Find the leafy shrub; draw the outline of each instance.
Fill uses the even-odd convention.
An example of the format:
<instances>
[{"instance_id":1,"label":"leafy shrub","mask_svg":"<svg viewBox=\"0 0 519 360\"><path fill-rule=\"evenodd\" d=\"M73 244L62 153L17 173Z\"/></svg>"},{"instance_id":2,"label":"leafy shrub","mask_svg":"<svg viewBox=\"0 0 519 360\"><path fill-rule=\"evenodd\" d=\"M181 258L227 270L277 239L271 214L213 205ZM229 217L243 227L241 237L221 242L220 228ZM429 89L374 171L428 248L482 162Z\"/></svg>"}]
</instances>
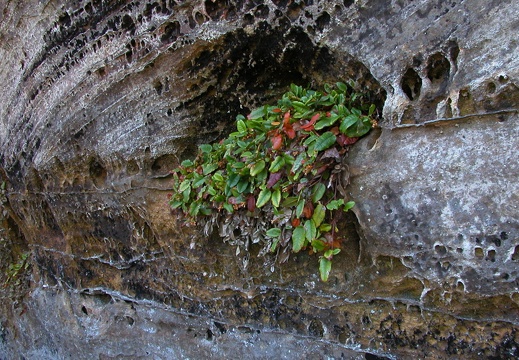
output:
<instances>
[{"instance_id":1,"label":"leafy shrub","mask_svg":"<svg viewBox=\"0 0 519 360\"><path fill-rule=\"evenodd\" d=\"M337 225L338 212L350 210L354 205L353 201L345 202L343 188L341 184L342 159L349 147L376 125L373 116L375 105L362 105L362 96L353 90L353 84L347 85L340 82L333 87L326 85L323 92L306 89L292 84L275 106L265 105L254 110L246 117L239 115L236 122L237 130L218 143L200 145L198 154L194 160L184 160L179 167L172 172L174 193L170 199L170 205L184 214L188 222L202 224L207 235L217 225L224 240L237 246L237 254L251 243L259 243L263 246L260 254L275 253L281 262L287 261L290 251L296 253L305 249L319 254L319 268L321 279L327 281L331 268L332 258L340 252L340 242Z\"/></svg>"}]
</instances>

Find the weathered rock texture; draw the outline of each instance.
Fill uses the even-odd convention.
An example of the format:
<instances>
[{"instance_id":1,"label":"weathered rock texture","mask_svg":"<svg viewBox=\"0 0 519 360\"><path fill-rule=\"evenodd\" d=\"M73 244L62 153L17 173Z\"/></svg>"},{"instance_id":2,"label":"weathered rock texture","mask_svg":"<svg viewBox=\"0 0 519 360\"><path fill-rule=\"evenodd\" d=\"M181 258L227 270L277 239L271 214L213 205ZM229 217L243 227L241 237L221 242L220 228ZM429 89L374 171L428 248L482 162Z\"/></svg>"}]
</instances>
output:
<instances>
[{"instance_id":1,"label":"weathered rock texture","mask_svg":"<svg viewBox=\"0 0 519 360\"><path fill-rule=\"evenodd\" d=\"M8 185L2 204L2 283L0 357L33 359L86 358L359 358L514 358L519 356L518 138L519 60L517 43L519 4L515 1L460 0L328 1L221 0L193 1L0 1L0 149L1 178ZM244 257L217 238L204 238L198 229L184 227L167 208L168 173L180 160L194 155L197 144L219 139L229 131L237 114L274 99L291 83L316 85L354 78L380 108L380 128L358 143L346 158L351 183L347 192L358 204L343 230L347 236L328 283L317 280L317 259L301 253L271 273L252 246L248 268L243 266ZM15 274L9 268L28 250L30 267Z\"/></svg>"}]
</instances>

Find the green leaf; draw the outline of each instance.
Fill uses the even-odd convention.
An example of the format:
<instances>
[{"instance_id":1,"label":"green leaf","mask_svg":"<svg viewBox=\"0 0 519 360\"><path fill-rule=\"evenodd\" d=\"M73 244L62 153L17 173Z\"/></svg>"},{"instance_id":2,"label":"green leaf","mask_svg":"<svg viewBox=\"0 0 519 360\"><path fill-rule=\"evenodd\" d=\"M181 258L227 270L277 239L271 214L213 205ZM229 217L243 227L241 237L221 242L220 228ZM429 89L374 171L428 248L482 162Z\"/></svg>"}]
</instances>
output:
<instances>
[{"instance_id":1,"label":"green leaf","mask_svg":"<svg viewBox=\"0 0 519 360\"><path fill-rule=\"evenodd\" d=\"M326 258L325 257L321 257L319 261L319 269L321 280L325 283L328 279L331 269L332 262Z\"/></svg>"},{"instance_id":2,"label":"green leaf","mask_svg":"<svg viewBox=\"0 0 519 360\"><path fill-rule=\"evenodd\" d=\"M316 141L319 137L318 135L314 133L310 133L308 137L303 143L304 146L308 147L313 144L312 143L316 142Z\"/></svg>"},{"instance_id":3,"label":"green leaf","mask_svg":"<svg viewBox=\"0 0 519 360\"><path fill-rule=\"evenodd\" d=\"M312 216L312 220L315 224L315 227L319 227L322 223L325 217L326 213L326 209L322 204L318 204L314 210L314 212Z\"/></svg>"},{"instance_id":4,"label":"green leaf","mask_svg":"<svg viewBox=\"0 0 519 360\"><path fill-rule=\"evenodd\" d=\"M332 227L332 225L327 223L324 223L320 225L318 229L320 229L318 230L322 232L320 233L325 233L331 231Z\"/></svg>"},{"instance_id":5,"label":"green leaf","mask_svg":"<svg viewBox=\"0 0 519 360\"><path fill-rule=\"evenodd\" d=\"M281 234L281 229L277 228L270 228L266 233L267 236L272 238L276 238L280 236Z\"/></svg>"},{"instance_id":6,"label":"green leaf","mask_svg":"<svg viewBox=\"0 0 519 360\"><path fill-rule=\"evenodd\" d=\"M313 187L312 192L312 201L314 204L318 202L322 198L325 193L326 189L326 186L322 183L318 183Z\"/></svg>"},{"instance_id":7,"label":"green leaf","mask_svg":"<svg viewBox=\"0 0 519 360\"><path fill-rule=\"evenodd\" d=\"M323 256L328 259L331 260L333 256L338 254L342 250L338 249L330 249L326 251Z\"/></svg>"},{"instance_id":8,"label":"green leaf","mask_svg":"<svg viewBox=\"0 0 519 360\"><path fill-rule=\"evenodd\" d=\"M197 201L192 203L191 202L189 209L189 214L194 217L195 217L198 215L201 205L201 203Z\"/></svg>"},{"instance_id":9,"label":"green leaf","mask_svg":"<svg viewBox=\"0 0 519 360\"><path fill-rule=\"evenodd\" d=\"M272 205L277 208L278 207L280 206L281 198L281 193L280 189L276 189L273 193L272 191L271 199Z\"/></svg>"},{"instance_id":10,"label":"green leaf","mask_svg":"<svg viewBox=\"0 0 519 360\"><path fill-rule=\"evenodd\" d=\"M314 252L319 252L324 251L326 247L324 242L322 240L318 239L311 241L311 244L313 248Z\"/></svg>"},{"instance_id":11,"label":"green leaf","mask_svg":"<svg viewBox=\"0 0 519 360\"><path fill-rule=\"evenodd\" d=\"M248 129L244 121L240 119L240 120L237 121L237 128L238 132L242 133L246 133Z\"/></svg>"},{"instance_id":12,"label":"green leaf","mask_svg":"<svg viewBox=\"0 0 519 360\"><path fill-rule=\"evenodd\" d=\"M303 226L297 226L294 230L292 234L292 249L294 253L298 252L304 247L305 243L305 232L306 232Z\"/></svg>"},{"instance_id":13,"label":"green leaf","mask_svg":"<svg viewBox=\"0 0 519 360\"><path fill-rule=\"evenodd\" d=\"M212 150L212 146L209 144L203 144L199 146L200 149L202 153L210 153Z\"/></svg>"},{"instance_id":14,"label":"green leaf","mask_svg":"<svg viewBox=\"0 0 519 360\"><path fill-rule=\"evenodd\" d=\"M299 169L304 165L306 158L307 160L307 155L305 152L301 152L295 159L294 163L292 167L291 172L294 174L296 174Z\"/></svg>"},{"instance_id":15,"label":"green leaf","mask_svg":"<svg viewBox=\"0 0 519 360\"><path fill-rule=\"evenodd\" d=\"M297 205L298 203L298 198L296 197L286 197L288 198L284 199L281 205L283 207L292 207Z\"/></svg>"},{"instance_id":16,"label":"green leaf","mask_svg":"<svg viewBox=\"0 0 519 360\"><path fill-rule=\"evenodd\" d=\"M200 210L200 212L201 214L206 216L211 214L212 213L211 209L205 207L201 207Z\"/></svg>"},{"instance_id":17,"label":"green leaf","mask_svg":"<svg viewBox=\"0 0 519 360\"><path fill-rule=\"evenodd\" d=\"M186 189L191 188L191 183L189 179L185 179L180 185L178 191L180 192L184 192Z\"/></svg>"},{"instance_id":18,"label":"green leaf","mask_svg":"<svg viewBox=\"0 0 519 360\"><path fill-rule=\"evenodd\" d=\"M183 202L187 204L189 201L190 196L191 192L191 187L186 188L182 193L183 197Z\"/></svg>"},{"instance_id":19,"label":"green leaf","mask_svg":"<svg viewBox=\"0 0 519 360\"><path fill-rule=\"evenodd\" d=\"M311 220L306 220L304 223L305 234L306 238L309 242L313 241L317 236L317 230L314 221L310 219Z\"/></svg>"},{"instance_id":20,"label":"green leaf","mask_svg":"<svg viewBox=\"0 0 519 360\"><path fill-rule=\"evenodd\" d=\"M311 110L310 107L302 102L298 101L292 101L292 105L296 111L303 114Z\"/></svg>"},{"instance_id":21,"label":"green leaf","mask_svg":"<svg viewBox=\"0 0 519 360\"><path fill-rule=\"evenodd\" d=\"M331 84L324 84L324 89L326 93L330 93L334 90L333 89L330 85Z\"/></svg>"},{"instance_id":22,"label":"green leaf","mask_svg":"<svg viewBox=\"0 0 519 360\"><path fill-rule=\"evenodd\" d=\"M356 115L352 114L350 114L343 119L339 128L339 131L340 129L341 133L346 134L348 128L356 124L359 119Z\"/></svg>"},{"instance_id":23,"label":"green leaf","mask_svg":"<svg viewBox=\"0 0 519 360\"><path fill-rule=\"evenodd\" d=\"M240 182L241 178L241 177L239 174L235 173L230 173L227 181L227 185L230 189L231 188L235 186Z\"/></svg>"},{"instance_id":24,"label":"green leaf","mask_svg":"<svg viewBox=\"0 0 519 360\"><path fill-rule=\"evenodd\" d=\"M279 171L285 164L285 160L284 156L277 156L271 164L269 168L269 171L273 173L275 173Z\"/></svg>"},{"instance_id":25,"label":"green leaf","mask_svg":"<svg viewBox=\"0 0 519 360\"><path fill-rule=\"evenodd\" d=\"M248 117L251 120L253 120L261 118L266 115L266 110L265 106L264 106L253 110Z\"/></svg>"},{"instance_id":26,"label":"green leaf","mask_svg":"<svg viewBox=\"0 0 519 360\"><path fill-rule=\"evenodd\" d=\"M240 194L243 194L247 189L250 183L244 180L240 180L236 186L237 190Z\"/></svg>"},{"instance_id":27,"label":"green leaf","mask_svg":"<svg viewBox=\"0 0 519 360\"><path fill-rule=\"evenodd\" d=\"M241 169L245 167L245 163L243 162L236 162L232 164L232 167L235 169Z\"/></svg>"},{"instance_id":28,"label":"green leaf","mask_svg":"<svg viewBox=\"0 0 519 360\"><path fill-rule=\"evenodd\" d=\"M210 164L203 164L202 166L203 174L206 175L210 174L211 173L217 169L218 169L218 164L212 163L208 163Z\"/></svg>"},{"instance_id":29,"label":"green leaf","mask_svg":"<svg viewBox=\"0 0 519 360\"><path fill-rule=\"evenodd\" d=\"M228 203L224 203L223 206L223 208L229 212L229 213L233 213L234 211L233 207L232 205Z\"/></svg>"},{"instance_id":30,"label":"green leaf","mask_svg":"<svg viewBox=\"0 0 519 360\"><path fill-rule=\"evenodd\" d=\"M322 151L327 149L334 145L336 141L336 137L332 132L328 131L321 135L317 140L314 149L317 151Z\"/></svg>"},{"instance_id":31,"label":"green leaf","mask_svg":"<svg viewBox=\"0 0 519 360\"><path fill-rule=\"evenodd\" d=\"M304 209L305 201L304 199L300 199L297 204L296 211L296 217L299 218L300 218L302 214Z\"/></svg>"},{"instance_id":32,"label":"green leaf","mask_svg":"<svg viewBox=\"0 0 519 360\"><path fill-rule=\"evenodd\" d=\"M371 106L369 108L368 112L368 116L370 116L374 113L376 109L375 104L371 104Z\"/></svg>"},{"instance_id":33,"label":"green leaf","mask_svg":"<svg viewBox=\"0 0 519 360\"><path fill-rule=\"evenodd\" d=\"M343 209L345 212L349 210L354 207L355 203L354 201L350 201L345 204L344 205Z\"/></svg>"},{"instance_id":34,"label":"green leaf","mask_svg":"<svg viewBox=\"0 0 519 360\"><path fill-rule=\"evenodd\" d=\"M250 174L251 176L255 176L265 169L265 165L266 165L264 160L261 160L257 162L251 167Z\"/></svg>"},{"instance_id":35,"label":"green leaf","mask_svg":"<svg viewBox=\"0 0 519 360\"><path fill-rule=\"evenodd\" d=\"M364 135L370 131L372 126L371 122L369 118L364 116L365 117L360 118L354 125L348 128L344 134L349 137L360 137Z\"/></svg>"},{"instance_id":36,"label":"green leaf","mask_svg":"<svg viewBox=\"0 0 519 360\"><path fill-rule=\"evenodd\" d=\"M344 205L344 200L342 199L337 199L329 202L326 206L327 209L330 210L337 210L341 207L340 206Z\"/></svg>"},{"instance_id":37,"label":"green leaf","mask_svg":"<svg viewBox=\"0 0 519 360\"><path fill-rule=\"evenodd\" d=\"M272 193L270 189L264 188L266 189L261 190L258 196L257 203L256 201L256 206L257 208L261 208L263 206L268 203L268 202L271 198Z\"/></svg>"},{"instance_id":38,"label":"green leaf","mask_svg":"<svg viewBox=\"0 0 519 360\"><path fill-rule=\"evenodd\" d=\"M184 160L183 162L182 160L181 166L185 168L190 167L194 165L193 161L189 160Z\"/></svg>"},{"instance_id":39,"label":"green leaf","mask_svg":"<svg viewBox=\"0 0 519 360\"><path fill-rule=\"evenodd\" d=\"M344 93L347 93L348 90L347 85L342 82L337 82L336 85L338 89Z\"/></svg>"},{"instance_id":40,"label":"green leaf","mask_svg":"<svg viewBox=\"0 0 519 360\"><path fill-rule=\"evenodd\" d=\"M192 187L196 189L197 188L203 185L205 182L206 177L203 176L198 174L195 174L195 178L192 184Z\"/></svg>"},{"instance_id":41,"label":"green leaf","mask_svg":"<svg viewBox=\"0 0 519 360\"><path fill-rule=\"evenodd\" d=\"M315 130L320 130L326 127L332 126L340 117L336 114L331 114L330 117L325 117L318 121L314 126Z\"/></svg>"},{"instance_id":42,"label":"green leaf","mask_svg":"<svg viewBox=\"0 0 519 360\"><path fill-rule=\"evenodd\" d=\"M275 252L276 249L278 244L279 244L279 238L276 238L273 242L270 248L270 251L271 253Z\"/></svg>"},{"instance_id":43,"label":"green leaf","mask_svg":"<svg viewBox=\"0 0 519 360\"><path fill-rule=\"evenodd\" d=\"M216 182L224 182L225 180L221 173L220 172L216 172L218 173L213 174L212 179Z\"/></svg>"},{"instance_id":44,"label":"green leaf","mask_svg":"<svg viewBox=\"0 0 519 360\"><path fill-rule=\"evenodd\" d=\"M177 201L170 202L170 205L172 209L175 209L183 205L185 203L182 201L177 200Z\"/></svg>"}]
</instances>

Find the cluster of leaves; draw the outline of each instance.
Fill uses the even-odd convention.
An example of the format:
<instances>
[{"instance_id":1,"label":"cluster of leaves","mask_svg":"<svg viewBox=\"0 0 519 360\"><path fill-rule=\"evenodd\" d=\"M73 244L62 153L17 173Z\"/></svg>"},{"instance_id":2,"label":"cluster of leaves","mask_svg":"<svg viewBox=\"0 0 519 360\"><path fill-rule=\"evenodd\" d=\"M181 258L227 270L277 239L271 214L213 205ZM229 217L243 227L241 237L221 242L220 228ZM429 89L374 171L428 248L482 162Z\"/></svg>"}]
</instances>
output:
<instances>
[{"instance_id":1,"label":"cluster of leaves","mask_svg":"<svg viewBox=\"0 0 519 360\"><path fill-rule=\"evenodd\" d=\"M201 216L245 212L250 216L258 217L267 216L274 226L264 232L270 251L275 252L282 248L289 248L295 253L305 249L319 254L319 268L321 279L327 281L331 268L332 258L340 252L340 241L337 226L338 212L347 211L354 206L354 202L344 202L344 195L338 191L343 156L350 146L377 124L372 117L376 106L362 106L362 95L353 91L353 85L339 82L334 86L325 86L324 91L316 91L292 85L275 106L265 105L254 110L246 117L239 115L236 124L237 130L218 143L200 145L197 157L193 160L186 160L172 172L174 193L170 199L170 206L183 212L189 222L196 223Z\"/></svg>"},{"instance_id":2,"label":"cluster of leaves","mask_svg":"<svg viewBox=\"0 0 519 360\"><path fill-rule=\"evenodd\" d=\"M30 264L28 258L31 252L25 252L20 255L20 257L17 262L9 265L7 272L7 278L3 286L6 287L10 284L19 285L20 283L20 279L17 279L19 274L24 271L28 269Z\"/></svg>"}]
</instances>

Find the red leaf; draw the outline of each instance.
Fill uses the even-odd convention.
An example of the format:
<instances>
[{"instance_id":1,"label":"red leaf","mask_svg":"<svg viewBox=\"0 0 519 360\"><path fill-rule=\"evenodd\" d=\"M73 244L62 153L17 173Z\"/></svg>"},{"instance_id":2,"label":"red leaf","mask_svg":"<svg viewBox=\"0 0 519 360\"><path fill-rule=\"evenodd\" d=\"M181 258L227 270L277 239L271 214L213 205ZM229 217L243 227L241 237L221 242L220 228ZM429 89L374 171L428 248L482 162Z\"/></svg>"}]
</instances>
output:
<instances>
[{"instance_id":1,"label":"red leaf","mask_svg":"<svg viewBox=\"0 0 519 360\"><path fill-rule=\"evenodd\" d=\"M296 135L295 130L294 130L292 125L290 122L290 112L286 112L288 113L285 113L283 123L283 130L287 136L291 139L294 139Z\"/></svg>"},{"instance_id":2,"label":"red leaf","mask_svg":"<svg viewBox=\"0 0 519 360\"><path fill-rule=\"evenodd\" d=\"M271 173L267 182L266 187L269 189L273 187L282 177L282 173L281 172L277 172L275 173Z\"/></svg>"},{"instance_id":3,"label":"red leaf","mask_svg":"<svg viewBox=\"0 0 519 360\"><path fill-rule=\"evenodd\" d=\"M302 129L306 131L310 131L314 129L314 125L320 117L320 114L318 113L314 115L309 122L302 126L301 127Z\"/></svg>"},{"instance_id":4,"label":"red leaf","mask_svg":"<svg viewBox=\"0 0 519 360\"><path fill-rule=\"evenodd\" d=\"M286 112L284 115L284 119L283 123L284 125L289 124L290 120L290 112Z\"/></svg>"},{"instance_id":5,"label":"red leaf","mask_svg":"<svg viewBox=\"0 0 519 360\"><path fill-rule=\"evenodd\" d=\"M272 112L277 113L281 113L282 110L280 108L276 108L272 110Z\"/></svg>"},{"instance_id":6,"label":"red leaf","mask_svg":"<svg viewBox=\"0 0 519 360\"><path fill-rule=\"evenodd\" d=\"M292 219L292 226L295 227L299 226L300 224L300 219L296 218Z\"/></svg>"},{"instance_id":7,"label":"red leaf","mask_svg":"<svg viewBox=\"0 0 519 360\"><path fill-rule=\"evenodd\" d=\"M290 139L294 139L296 136L295 130L293 129L291 125L290 126L289 128L285 128L284 131L288 137Z\"/></svg>"},{"instance_id":8,"label":"red leaf","mask_svg":"<svg viewBox=\"0 0 519 360\"><path fill-rule=\"evenodd\" d=\"M303 212L303 216L308 219L310 219L312 216L314 211L314 207L312 203L311 202L307 202L304 207Z\"/></svg>"},{"instance_id":9,"label":"red leaf","mask_svg":"<svg viewBox=\"0 0 519 360\"><path fill-rule=\"evenodd\" d=\"M336 139L337 139L337 143L342 146L352 145L353 144L359 139L355 137L353 138L347 137L347 136L343 134L339 134Z\"/></svg>"},{"instance_id":10,"label":"red leaf","mask_svg":"<svg viewBox=\"0 0 519 360\"><path fill-rule=\"evenodd\" d=\"M254 196L252 195L250 195L247 199L247 207L248 211L253 212L256 208L256 200Z\"/></svg>"},{"instance_id":11,"label":"red leaf","mask_svg":"<svg viewBox=\"0 0 519 360\"><path fill-rule=\"evenodd\" d=\"M346 145L351 145L355 143L356 141L357 143L358 137L346 137L345 144Z\"/></svg>"},{"instance_id":12,"label":"red leaf","mask_svg":"<svg viewBox=\"0 0 519 360\"><path fill-rule=\"evenodd\" d=\"M310 122L306 123L305 125L301 126L301 129L306 131L310 131L314 129L314 124Z\"/></svg>"},{"instance_id":13,"label":"red leaf","mask_svg":"<svg viewBox=\"0 0 519 360\"><path fill-rule=\"evenodd\" d=\"M325 165L321 166L321 167L317 169L316 175L320 175L321 174L328 169L329 166L328 165Z\"/></svg>"},{"instance_id":14,"label":"red leaf","mask_svg":"<svg viewBox=\"0 0 519 360\"><path fill-rule=\"evenodd\" d=\"M278 150L282 147L283 139L283 138L281 134L277 134L271 138L272 145L272 149L274 150Z\"/></svg>"}]
</instances>

